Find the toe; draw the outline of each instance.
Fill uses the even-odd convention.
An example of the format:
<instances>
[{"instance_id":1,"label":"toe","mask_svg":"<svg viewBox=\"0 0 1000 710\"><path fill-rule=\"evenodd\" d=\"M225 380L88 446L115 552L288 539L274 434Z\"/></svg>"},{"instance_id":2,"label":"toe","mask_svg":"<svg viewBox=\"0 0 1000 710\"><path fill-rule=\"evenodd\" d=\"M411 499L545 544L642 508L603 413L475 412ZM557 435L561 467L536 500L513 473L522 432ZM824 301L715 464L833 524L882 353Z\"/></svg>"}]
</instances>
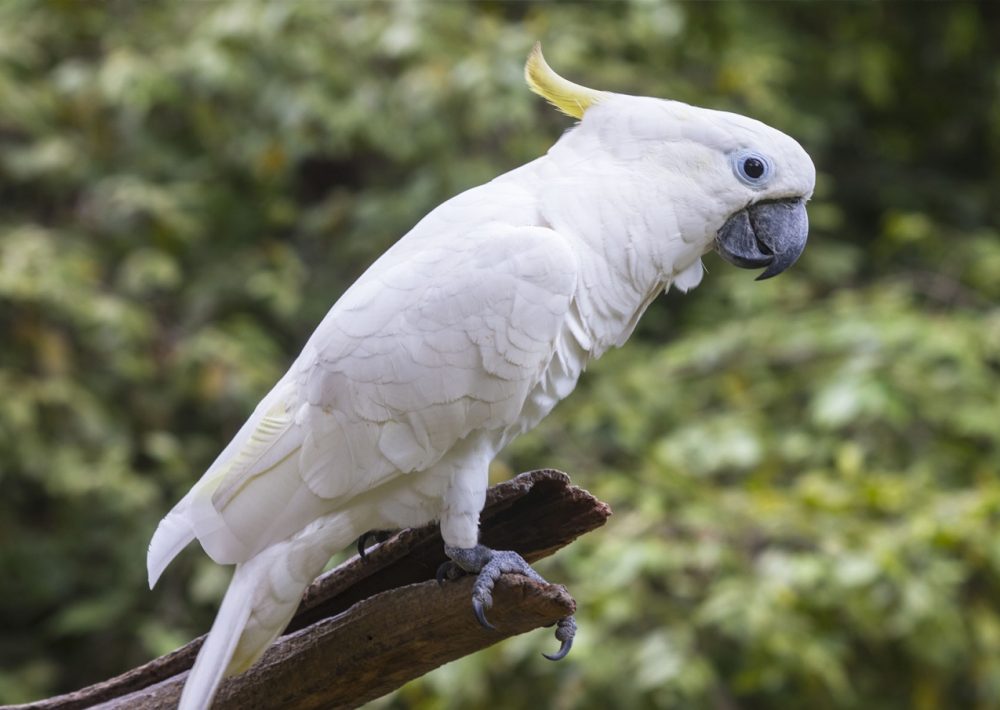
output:
<instances>
[{"instance_id":1,"label":"toe","mask_svg":"<svg viewBox=\"0 0 1000 710\"><path fill-rule=\"evenodd\" d=\"M562 643L559 649L555 654L541 654L546 658L553 661L557 661L566 657L570 651L572 647L576 632L576 624L574 616L569 616L559 620L555 634L556 638Z\"/></svg>"}]
</instances>

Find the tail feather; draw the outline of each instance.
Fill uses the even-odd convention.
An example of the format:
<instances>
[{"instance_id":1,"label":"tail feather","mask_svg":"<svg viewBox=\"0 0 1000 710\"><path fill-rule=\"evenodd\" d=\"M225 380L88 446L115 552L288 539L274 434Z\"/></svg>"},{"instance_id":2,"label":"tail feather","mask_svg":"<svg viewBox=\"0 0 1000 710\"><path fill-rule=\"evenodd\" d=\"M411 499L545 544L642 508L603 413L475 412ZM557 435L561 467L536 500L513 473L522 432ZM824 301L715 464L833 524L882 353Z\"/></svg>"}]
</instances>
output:
<instances>
[{"instance_id":1,"label":"tail feather","mask_svg":"<svg viewBox=\"0 0 1000 710\"><path fill-rule=\"evenodd\" d=\"M177 710L203 710L209 707L240 639L252 611L254 586L259 582L244 565L238 565L213 625L201 649L185 684Z\"/></svg>"},{"instance_id":2,"label":"tail feather","mask_svg":"<svg viewBox=\"0 0 1000 710\"><path fill-rule=\"evenodd\" d=\"M151 590L165 569L181 550L194 540L195 533L184 511L185 498L165 517L160 522L150 542L147 555L147 566L149 585Z\"/></svg>"},{"instance_id":3,"label":"tail feather","mask_svg":"<svg viewBox=\"0 0 1000 710\"><path fill-rule=\"evenodd\" d=\"M297 609L305 588L320 572L332 554L346 546L358 534L349 516L334 515L314 523L299 537L273 545L237 566L215 621L188 677L178 710L200 710L209 707L223 677L239 673L250 667L285 628Z\"/></svg>"}]
</instances>

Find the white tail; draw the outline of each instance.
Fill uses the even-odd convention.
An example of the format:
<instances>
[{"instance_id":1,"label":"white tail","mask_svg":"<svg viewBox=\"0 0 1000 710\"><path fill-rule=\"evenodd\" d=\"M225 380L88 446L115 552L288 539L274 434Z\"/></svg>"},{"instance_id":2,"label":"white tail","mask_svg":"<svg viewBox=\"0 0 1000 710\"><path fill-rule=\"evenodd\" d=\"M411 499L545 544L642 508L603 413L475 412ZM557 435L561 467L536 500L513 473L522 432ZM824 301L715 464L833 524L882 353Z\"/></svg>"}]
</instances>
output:
<instances>
[{"instance_id":1,"label":"white tail","mask_svg":"<svg viewBox=\"0 0 1000 710\"><path fill-rule=\"evenodd\" d=\"M305 587L322 568L322 563L304 581L285 574L280 561L274 559L271 548L246 563L237 565L234 574L213 625L187 679L178 710L203 710L209 707L223 677L238 674L251 666L288 624L298 605Z\"/></svg>"},{"instance_id":2,"label":"white tail","mask_svg":"<svg viewBox=\"0 0 1000 710\"><path fill-rule=\"evenodd\" d=\"M348 515L331 515L312 524L297 537L273 545L237 566L217 616L186 682L178 710L203 710L209 707L223 677L237 674L249 668L284 629L295 613L305 588L320 572L332 554L348 545L357 535Z\"/></svg>"},{"instance_id":3,"label":"white tail","mask_svg":"<svg viewBox=\"0 0 1000 710\"><path fill-rule=\"evenodd\" d=\"M213 625L198 655L184 687L178 710L203 710L209 707L246 626L252 611L254 588L260 580L254 579L245 565L238 565Z\"/></svg>"},{"instance_id":4,"label":"white tail","mask_svg":"<svg viewBox=\"0 0 1000 710\"><path fill-rule=\"evenodd\" d=\"M147 565L149 585L151 590L164 570L180 551L195 539L195 533L181 507L186 505L186 497L165 517L160 522L149 545L147 556Z\"/></svg>"}]
</instances>

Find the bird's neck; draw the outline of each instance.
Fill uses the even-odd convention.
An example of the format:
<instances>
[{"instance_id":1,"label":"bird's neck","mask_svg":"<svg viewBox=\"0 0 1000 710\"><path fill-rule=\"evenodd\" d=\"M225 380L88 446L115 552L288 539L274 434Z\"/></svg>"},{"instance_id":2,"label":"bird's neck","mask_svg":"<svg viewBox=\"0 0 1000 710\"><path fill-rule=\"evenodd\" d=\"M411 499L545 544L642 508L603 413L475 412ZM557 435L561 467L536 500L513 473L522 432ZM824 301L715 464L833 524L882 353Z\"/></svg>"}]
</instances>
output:
<instances>
[{"instance_id":1,"label":"bird's neck","mask_svg":"<svg viewBox=\"0 0 1000 710\"><path fill-rule=\"evenodd\" d=\"M539 211L544 222L568 239L576 252L579 265L579 279L576 298L592 339L589 349L592 357L598 357L611 347L622 345L631 334L644 310L673 278L700 258L702 249L682 239L667 196L656 194L656 186L621 177L587 175L573 176L564 173L540 184Z\"/></svg>"},{"instance_id":2,"label":"bird's neck","mask_svg":"<svg viewBox=\"0 0 1000 710\"><path fill-rule=\"evenodd\" d=\"M611 347L624 344L651 300L675 280L684 291L696 285L700 279L700 258L705 250L704 234L682 233L684 229L692 232L692 225L680 221L673 197L681 191L664 180L638 176L629 166L589 158L590 151L558 143L549 154L495 179L491 189L517 188L533 206L521 218L553 229L565 237L578 256L579 274L576 301L589 336L588 357L598 357Z\"/></svg>"}]
</instances>

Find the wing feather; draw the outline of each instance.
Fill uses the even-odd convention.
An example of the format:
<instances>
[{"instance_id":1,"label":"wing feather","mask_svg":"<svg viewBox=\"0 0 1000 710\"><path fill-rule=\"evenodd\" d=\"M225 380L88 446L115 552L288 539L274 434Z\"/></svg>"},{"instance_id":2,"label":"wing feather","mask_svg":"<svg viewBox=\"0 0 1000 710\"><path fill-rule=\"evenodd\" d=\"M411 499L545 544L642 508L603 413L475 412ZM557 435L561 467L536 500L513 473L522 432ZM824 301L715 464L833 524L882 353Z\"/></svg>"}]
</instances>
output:
<instances>
[{"instance_id":1,"label":"wing feather","mask_svg":"<svg viewBox=\"0 0 1000 710\"><path fill-rule=\"evenodd\" d=\"M411 254L395 247L334 305L284 380L268 398L255 423L198 487L192 505L195 532L209 551L235 562L296 533L311 521L347 505L352 498L407 473L430 469L458 442L478 430L502 431L517 422L530 392L550 362L576 286L575 256L561 237L550 228L512 226L493 223L457 236L453 234L411 239Z\"/></svg>"},{"instance_id":2,"label":"wing feather","mask_svg":"<svg viewBox=\"0 0 1000 710\"><path fill-rule=\"evenodd\" d=\"M347 471L333 465L334 447L312 448L302 469L305 482L316 495L331 498L374 488L397 474L430 468L457 442L479 429L502 430L518 419L527 397L550 360L576 285L575 257L562 238L550 229L492 224L466 234L447 250L432 247L424 257L398 262L377 275L380 283L413 284L410 269L433 265L399 303L394 297L395 317L374 316L386 307L373 290L367 307L352 293L351 325L361 338L358 349L346 353L339 347L330 350L318 344L306 388L313 419L337 412L350 416L353 411L377 425L365 431L370 449L379 455ZM373 341L378 343L378 356L367 359ZM370 323L371 332L363 333L360 323ZM324 426L316 421L311 426L318 431Z\"/></svg>"}]
</instances>

